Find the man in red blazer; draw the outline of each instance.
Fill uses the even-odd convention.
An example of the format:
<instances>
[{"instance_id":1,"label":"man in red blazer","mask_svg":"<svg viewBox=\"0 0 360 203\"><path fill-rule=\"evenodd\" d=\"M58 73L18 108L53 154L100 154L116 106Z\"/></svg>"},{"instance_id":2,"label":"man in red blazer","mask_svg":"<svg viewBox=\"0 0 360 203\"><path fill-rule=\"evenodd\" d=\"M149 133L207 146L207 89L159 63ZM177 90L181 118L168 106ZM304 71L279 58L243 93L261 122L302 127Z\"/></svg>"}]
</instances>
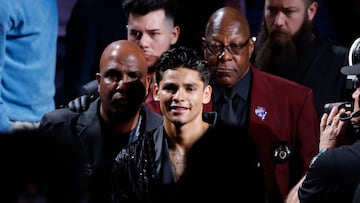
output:
<instances>
[{"instance_id":1,"label":"man in red blazer","mask_svg":"<svg viewBox=\"0 0 360 203\"><path fill-rule=\"evenodd\" d=\"M257 145L264 169L267 187L268 202L284 202L290 189L303 177L313 156L318 153L319 133L318 119L313 102L313 92L309 88L282 78L258 70L249 62L254 49L254 43L251 38L249 25L245 16L235 9L228 7L224 7L214 12L207 24L203 41L203 47L204 55L211 67L213 93L212 106L222 121L243 127L247 127L250 135ZM227 104L226 97L230 97L231 110L223 109Z\"/></svg>"}]
</instances>

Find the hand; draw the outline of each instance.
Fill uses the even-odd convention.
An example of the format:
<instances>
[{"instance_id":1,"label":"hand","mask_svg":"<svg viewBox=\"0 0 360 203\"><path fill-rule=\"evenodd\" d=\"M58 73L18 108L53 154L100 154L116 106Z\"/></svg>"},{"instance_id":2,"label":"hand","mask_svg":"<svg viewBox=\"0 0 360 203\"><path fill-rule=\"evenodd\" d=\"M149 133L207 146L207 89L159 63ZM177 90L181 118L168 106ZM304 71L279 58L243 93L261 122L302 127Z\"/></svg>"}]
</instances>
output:
<instances>
[{"instance_id":1,"label":"hand","mask_svg":"<svg viewBox=\"0 0 360 203\"><path fill-rule=\"evenodd\" d=\"M82 112L86 111L89 107L91 102L92 102L94 98L93 94L92 96L85 95L83 95L76 98L68 103L68 108L72 111L81 113Z\"/></svg>"},{"instance_id":2,"label":"hand","mask_svg":"<svg viewBox=\"0 0 360 203\"><path fill-rule=\"evenodd\" d=\"M319 150L340 146L348 143L348 140L346 134L346 130L347 122L341 121L340 120L340 115L344 113L349 114L352 112L345 112L345 109L340 109L340 111L339 111L337 106L332 108L331 112L329 114L325 113L324 113L321 119L320 128L320 137Z\"/></svg>"}]
</instances>

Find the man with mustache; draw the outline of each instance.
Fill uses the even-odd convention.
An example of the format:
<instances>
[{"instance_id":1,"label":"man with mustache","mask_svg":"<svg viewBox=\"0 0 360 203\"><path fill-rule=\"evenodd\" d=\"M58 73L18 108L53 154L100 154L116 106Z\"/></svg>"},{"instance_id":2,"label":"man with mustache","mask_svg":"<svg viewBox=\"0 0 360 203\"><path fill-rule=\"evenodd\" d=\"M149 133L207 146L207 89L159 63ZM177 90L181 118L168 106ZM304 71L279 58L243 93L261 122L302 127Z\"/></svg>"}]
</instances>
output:
<instances>
[{"instance_id":1,"label":"man with mustache","mask_svg":"<svg viewBox=\"0 0 360 203\"><path fill-rule=\"evenodd\" d=\"M262 24L262 29L258 35L255 47L255 57L252 58L256 67L262 70L288 79L308 87L312 89L314 93L314 102L319 118L322 114L324 104L332 102L347 100L349 96L345 86L346 77L340 74L340 68L347 64L347 49L336 44L328 39L323 37L313 29L312 22L318 9L318 2L315 0L265 0L264 13L264 18Z\"/></svg>"},{"instance_id":2,"label":"man with mustache","mask_svg":"<svg viewBox=\"0 0 360 203\"><path fill-rule=\"evenodd\" d=\"M251 38L249 25L246 17L237 10L229 7L225 7L215 11L208 21L203 40L203 53L210 66L211 76L210 83L213 89L212 105L214 109L219 115L219 119L229 124L247 128L249 134L257 146L259 155L264 169L266 187L268 202L275 203L284 202L291 187L295 185L305 173L313 156L317 153L318 133L319 132L317 115L313 103L313 92L308 88L288 80L259 70L253 66L250 61L254 48L254 43Z\"/></svg>"}]
</instances>

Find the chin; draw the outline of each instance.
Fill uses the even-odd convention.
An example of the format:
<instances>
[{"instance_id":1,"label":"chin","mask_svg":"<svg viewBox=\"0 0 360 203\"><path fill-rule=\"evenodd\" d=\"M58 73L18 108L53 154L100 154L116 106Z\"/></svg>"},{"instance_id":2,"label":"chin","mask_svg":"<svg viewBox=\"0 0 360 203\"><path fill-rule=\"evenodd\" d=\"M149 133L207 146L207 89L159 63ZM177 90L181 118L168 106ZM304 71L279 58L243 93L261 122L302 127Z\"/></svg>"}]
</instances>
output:
<instances>
[{"instance_id":1,"label":"chin","mask_svg":"<svg viewBox=\"0 0 360 203\"><path fill-rule=\"evenodd\" d=\"M221 86L226 87L231 87L234 83L232 79L230 78L232 77L228 77L229 76L225 77L219 77L216 79L216 83Z\"/></svg>"}]
</instances>

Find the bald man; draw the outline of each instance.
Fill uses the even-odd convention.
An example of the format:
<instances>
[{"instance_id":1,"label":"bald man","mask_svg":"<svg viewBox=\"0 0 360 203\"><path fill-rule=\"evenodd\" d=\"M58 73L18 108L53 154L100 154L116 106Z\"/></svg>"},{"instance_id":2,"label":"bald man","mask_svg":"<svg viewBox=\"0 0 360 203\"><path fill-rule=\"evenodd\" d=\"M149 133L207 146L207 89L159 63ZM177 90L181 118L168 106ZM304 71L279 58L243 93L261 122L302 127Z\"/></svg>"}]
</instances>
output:
<instances>
[{"instance_id":1,"label":"bald man","mask_svg":"<svg viewBox=\"0 0 360 203\"><path fill-rule=\"evenodd\" d=\"M111 186L110 173L115 156L124 146L136 140L140 135L157 127L163 122L161 116L152 112L142 104L147 93L151 79L147 73L148 67L144 54L141 48L133 42L125 40L120 40L112 43L105 48L100 60L100 71L97 75L99 98L90 105L89 109L81 113L76 113L66 108L56 110L45 115L41 122L40 128L52 134L59 157L54 156L55 160L61 160L55 167L57 173L59 177L52 180L50 186L50 198L57 198L53 201L67 202L82 201L86 198L90 202L111 202L110 190Z\"/></svg>"},{"instance_id":2,"label":"bald man","mask_svg":"<svg viewBox=\"0 0 360 203\"><path fill-rule=\"evenodd\" d=\"M267 193L269 202L284 202L290 188L298 182L306 171L313 156L317 154L319 139L318 120L313 101L313 92L308 88L282 78L260 71L253 66L250 61L254 48L254 43L251 38L249 25L245 16L234 8L224 7L214 12L208 20L203 41L203 53L210 65L211 75L211 83L213 90L212 105L222 121L233 125L247 128L250 136L256 143L263 166L266 181Z\"/></svg>"}]
</instances>

